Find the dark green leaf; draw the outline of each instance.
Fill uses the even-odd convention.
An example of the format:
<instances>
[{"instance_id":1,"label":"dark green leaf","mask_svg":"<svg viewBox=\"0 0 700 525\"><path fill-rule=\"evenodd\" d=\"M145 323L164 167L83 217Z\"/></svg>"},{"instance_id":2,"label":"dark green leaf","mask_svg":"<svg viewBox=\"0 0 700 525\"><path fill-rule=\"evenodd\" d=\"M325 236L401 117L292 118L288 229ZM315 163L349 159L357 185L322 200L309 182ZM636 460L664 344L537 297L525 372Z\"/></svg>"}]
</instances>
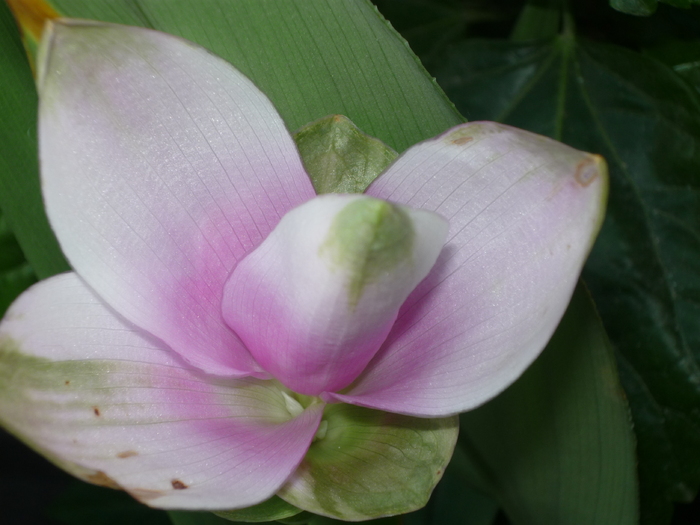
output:
<instances>
[{"instance_id":1,"label":"dark green leaf","mask_svg":"<svg viewBox=\"0 0 700 525\"><path fill-rule=\"evenodd\" d=\"M562 0L529 0L523 8L517 21L511 36L511 41L527 41L554 37L559 33L562 16Z\"/></svg>"},{"instance_id":2,"label":"dark green leaf","mask_svg":"<svg viewBox=\"0 0 700 525\"><path fill-rule=\"evenodd\" d=\"M3 216L0 212L0 319L15 298L23 291L36 281L34 273L27 263L21 250L15 238L10 231Z\"/></svg>"},{"instance_id":3,"label":"dark green leaf","mask_svg":"<svg viewBox=\"0 0 700 525\"><path fill-rule=\"evenodd\" d=\"M57 498L49 511L49 515L61 523L67 525L169 525L170 521L166 512L153 509L139 503L126 493L81 482L76 482Z\"/></svg>"},{"instance_id":4,"label":"dark green leaf","mask_svg":"<svg viewBox=\"0 0 700 525\"><path fill-rule=\"evenodd\" d=\"M9 306L19 295L36 281L36 277L33 271L26 262L16 267L4 270L0 270L0 317L2 317ZM0 243L0 250L3 249L2 243Z\"/></svg>"},{"instance_id":5,"label":"dark green leaf","mask_svg":"<svg viewBox=\"0 0 700 525\"><path fill-rule=\"evenodd\" d=\"M368 525L402 525L402 516L394 516L362 522ZM321 516L315 516L306 523L309 525L341 525L348 522L336 520Z\"/></svg>"},{"instance_id":6,"label":"dark green leaf","mask_svg":"<svg viewBox=\"0 0 700 525\"><path fill-rule=\"evenodd\" d=\"M273 497L263 502L248 508L227 511L213 512L218 516L230 521L250 522L257 523L282 519L297 515L303 511L295 507L276 496Z\"/></svg>"},{"instance_id":7,"label":"dark green leaf","mask_svg":"<svg viewBox=\"0 0 700 525\"><path fill-rule=\"evenodd\" d=\"M169 517L172 525L233 525L237 522L233 522L209 512L170 511L169 511L166 513Z\"/></svg>"},{"instance_id":8,"label":"dark green leaf","mask_svg":"<svg viewBox=\"0 0 700 525\"><path fill-rule=\"evenodd\" d=\"M688 40L680 40L674 39L652 47L645 49L645 54L653 57L672 67L674 71L684 78L700 92L700 39Z\"/></svg>"},{"instance_id":9,"label":"dark green leaf","mask_svg":"<svg viewBox=\"0 0 700 525\"><path fill-rule=\"evenodd\" d=\"M48 225L39 189L38 164L36 136L37 98L32 77L14 21L6 4L2 2L0 6L0 100L0 113L2 124L0 131L0 206L30 263L40 278L65 271L69 268Z\"/></svg>"},{"instance_id":10,"label":"dark green leaf","mask_svg":"<svg viewBox=\"0 0 700 525\"><path fill-rule=\"evenodd\" d=\"M379 10L409 42L412 49L421 59L426 66L449 44L468 36L491 34L506 36L510 34L514 20L518 17L523 4L522 0L443 0L373 0Z\"/></svg>"},{"instance_id":11,"label":"dark green leaf","mask_svg":"<svg viewBox=\"0 0 700 525\"><path fill-rule=\"evenodd\" d=\"M499 510L499 505L491 498L473 488L473 479L463 475L463 468L462 462L468 461L459 447L455 451L455 456L446 470L445 474L433 493L428 505L419 511L404 516L403 525L492 525Z\"/></svg>"},{"instance_id":12,"label":"dark green leaf","mask_svg":"<svg viewBox=\"0 0 700 525\"><path fill-rule=\"evenodd\" d=\"M248 522L243 521L237 522L229 521L212 513L203 512L168 511L168 514L171 520L172 525L234 525L238 524L242 525ZM339 525L347 522L304 512L293 517L287 518L261 523L261 525L272 525L276 524L291 525ZM401 516L391 517L361 522L368 525L403 525Z\"/></svg>"},{"instance_id":13,"label":"dark green leaf","mask_svg":"<svg viewBox=\"0 0 700 525\"><path fill-rule=\"evenodd\" d=\"M502 394L482 407L461 415L461 433L458 446L471 463L462 473L470 479L476 473L478 482L498 499L514 524L631 525L637 522L637 496L635 474L634 442L623 392L618 383L611 349L588 294L579 286L563 320L545 351L520 379Z\"/></svg>"},{"instance_id":14,"label":"dark green leaf","mask_svg":"<svg viewBox=\"0 0 700 525\"><path fill-rule=\"evenodd\" d=\"M700 92L700 60L687 63L678 64L673 68L679 75L683 77Z\"/></svg>"},{"instance_id":15,"label":"dark green leaf","mask_svg":"<svg viewBox=\"0 0 700 525\"><path fill-rule=\"evenodd\" d=\"M644 54L653 57L671 67L673 67L679 64L700 61L700 39L673 39L644 49Z\"/></svg>"},{"instance_id":16,"label":"dark green leaf","mask_svg":"<svg viewBox=\"0 0 700 525\"><path fill-rule=\"evenodd\" d=\"M615 9L624 13L639 16L648 16L656 12L658 0L610 0L610 5Z\"/></svg>"},{"instance_id":17,"label":"dark green leaf","mask_svg":"<svg viewBox=\"0 0 700 525\"><path fill-rule=\"evenodd\" d=\"M608 217L584 273L621 361L622 381L629 397L639 443L642 521L656 525L669 521L672 501L692 499L700 483L700 309L700 207L700 105L696 91L664 65L621 48L578 42L570 36L531 45L489 41L467 42L453 48L436 77L459 107L471 119L495 119L558 138L578 148L605 155L610 167L611 185Z\"/></svg>"},{"instance_id":18,"label":"dark green leaf","mask_svg":"<svg viewBox=\"0 0 700 525\"><path fill-rule=\"evenodd\" d=\"M426 2L425 0L375 0L374 2L382 14L390 19L395 28L410 41L412 49L424 59L439 51L446 43L460 38L468 25L474 19L481 16L473 11L468 11L469 7L458 0L435 0Z\"/></svg>"},{"instance_id":19,"label":"dark green leaf","mask_svg":"<svg viewBox=\"0 0 700 525\"><path fill-rule=\"evenodd\" d=\"M624 13L640 16L648 16L654 13L658 6L658 0L610 0L610 5L615 9ZM687 9L700 2L699 0L660 0L660 1L675 7Z\"/></svg>"}]
</instances>

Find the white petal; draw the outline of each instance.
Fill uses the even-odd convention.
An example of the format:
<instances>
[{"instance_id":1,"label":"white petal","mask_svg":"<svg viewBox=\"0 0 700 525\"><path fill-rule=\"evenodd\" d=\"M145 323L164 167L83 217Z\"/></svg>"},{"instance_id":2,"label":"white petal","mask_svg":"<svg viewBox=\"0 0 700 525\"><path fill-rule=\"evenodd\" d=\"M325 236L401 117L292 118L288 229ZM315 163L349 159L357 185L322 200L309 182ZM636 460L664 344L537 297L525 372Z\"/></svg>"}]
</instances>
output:
<instances>
[{"instance_id":1,"label":"white petal","mask_svg":"<svg viewBox=\"0 0 700 525\"><path fill-rule=\"evenodd\" d=\"M325 195L308 202L288 213L267 239L238 265L226 285L223 307L225 319L241 338L261 366L284 384L296 392L312 395L344 388L360 373L382 343L393 324L400 306L411 291L427 274L441 250L447 230L447 223L436 214L392 205L384 201L357 195Z\"/></svg>"},{"instance_id":2,"label":"white petal","mask_svg":"<svg viewBox=\"0 0 700 525\"><path fill-rule=\"evenodd\" d=\"M133 328L102 303L75 274L64 274L35 285L14 303L0 327L0 421L3 426L63 468L90 482L122 488L150 506L167 508L220 509L251 506L273 495L303 458L321 420L322 404L314 405L295 417L287 411L283 390L278 383L253 379L227 379L209 376L187 365L158 341Z\"/></svg>"},{"instance_id":3,"label":"white petal","mask_svg":"<svg viewBox=\"0 0 700 525\"><path fill-rule=\"evenodd\" d=\"M70 264L110 306L135 324L160 338L194 365L214 374L242 376L259 370L244 347L224 323L220 311L223 284L237 261L264 239L286 211L315 195L293 142L272 104L249 80L231 66L200 47L179 38L145 29L81 21L58 21L47 34L41 63L39 135L43 193L49 218Z\"/></svg>"}]
</instances>

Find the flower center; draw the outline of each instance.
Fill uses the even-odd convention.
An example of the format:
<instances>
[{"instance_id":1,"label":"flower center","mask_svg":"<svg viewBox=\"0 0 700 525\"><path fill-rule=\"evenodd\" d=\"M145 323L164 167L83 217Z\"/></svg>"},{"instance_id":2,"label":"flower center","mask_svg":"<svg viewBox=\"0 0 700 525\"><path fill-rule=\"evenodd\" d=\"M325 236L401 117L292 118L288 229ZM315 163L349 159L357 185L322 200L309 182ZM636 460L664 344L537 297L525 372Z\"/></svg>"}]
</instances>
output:
<instances>
[{"instance_id":1,"label":"flower center","mask_svg":"<svg viewBox=\"0 0 700 525\"><path fill-rule=\"evenodd\" d=\"M281 392L285 405L286 410L292 418L296 417L303 413L306 407L316 403L320 403L323 401L316 397L310 396L306 396L292 392L287 392L283 390ZM328 423L326 419L322 419L317 431L313 438L313 442L323 439L326 435L328 428Z\"/></svg>"},{"instance_id":2,"label":"flower center","mask_svg":"<svg viewBox=\"0 0 700 525\"><path fill-rule=\"evenodd\" d=\"M383 343L392 327L402 303L433 266L444 244L448 227L446 221L433 213L409 208L363 195L333 195L319 196L288 212L263 242L236 265L225 286L222 310L225 320L242 340L259 365L292 391L311 396L320 396L325 392L337 392L348 386L364 369Z\"/></svg>"}]
</instances>

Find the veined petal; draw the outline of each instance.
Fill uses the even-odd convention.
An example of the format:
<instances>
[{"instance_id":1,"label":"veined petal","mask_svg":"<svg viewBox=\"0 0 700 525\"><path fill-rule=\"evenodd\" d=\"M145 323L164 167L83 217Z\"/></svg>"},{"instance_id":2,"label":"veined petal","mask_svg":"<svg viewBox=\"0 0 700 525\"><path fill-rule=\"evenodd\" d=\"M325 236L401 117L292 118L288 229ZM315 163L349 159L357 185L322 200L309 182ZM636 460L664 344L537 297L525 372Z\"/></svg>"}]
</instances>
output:
<instances>
[{"instance_id":1,"label":"veined petal","mask_svg":"<svg viewBox=\"0 0 700 525\"><path fill-rule=\"evenodd\" d=\"M40 151L43 191L49 219L72 266L108 304L130 321L160 338L194 365L214 374L242 376L259 370L236 336L225 326L220 311L223 284L237 260L263 240L287 210L315 195L293 142L275 108L251 82L227 63L186 40L146 29L71 20L55 22L45 38L39 74L40 110Z\"/></svg>"},{"instance_id":2,"label":"veined petal","mask_svg":"<svg viewBox=\"0 0 700 525\"><path fill-rule=\"evenodd\" d=\"M61 275L35 285L14 303L0 327L0 421L3 426L63 468L87 481L123 489L150 506L167 508L224 509L249 506L269 498L283 484L303 458L319 425L323 404L312 405L295 418L290 415L279 383L254 379L232 379L209 376L187 365L158 341L131 327L98 299L74 273Z\"/></svg>"},{"instance_id":3,"label":"veined petal","mask_svg":"<svg viewBox=\"0 0 700 525\"><path fill-rule=\"evenodd\" d=\"M258 363L286 386L302 394L315 395L344 388L360 373L381 345L393 324L399 308L410 292L429 272L442 248L447 231L445 220L433 213L396 206L384 201L359 195L325 195L312 200L288 213L265 241L236 267L225 287L223 307L224 318L242 339Z\"/></svg>"},{"instance_id":4,"label":"veined petal","mask_svg":"<svg viewBox=\"0 0 700 525\"><path fill-rule=\"evenodd\" d=\"M333 395L338 400L410 415L437 416L469 410L496 395L512 383L543 349L565 311L584 262L602 222L607 191L607 171L602 157L580 152L555 141L501 124L476 122L457 127L436 138L417 145L405 152L367 191L372 195L440 213L450 221L447 243L433 270L405 301L392 331L372 362L345 395Z\"/></svg>"}]
</instances>

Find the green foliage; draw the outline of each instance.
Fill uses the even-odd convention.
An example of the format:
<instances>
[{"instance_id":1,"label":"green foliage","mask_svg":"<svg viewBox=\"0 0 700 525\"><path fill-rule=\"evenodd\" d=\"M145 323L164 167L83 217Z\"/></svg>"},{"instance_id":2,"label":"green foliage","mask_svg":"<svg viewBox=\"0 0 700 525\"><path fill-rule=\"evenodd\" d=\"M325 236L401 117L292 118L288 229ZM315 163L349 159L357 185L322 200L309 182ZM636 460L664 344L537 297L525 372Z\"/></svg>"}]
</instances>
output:
<instances>
[{"instance_id":1,"label":"green foliage","mask_svg":"<svg viewBox=\"0 0 700 525\"><path fill-rule=\"evenodd\" d=\"M165 512L152 509L138 503L130 496L124 492L79 482L75 482L54 501L48 513L51 518L62 524L72 525L169 525L170 522Z\"/></svg>"},{"instance_id":2,"label":"green foliage","mask_svg":"<svg viewBox=\"0 0 700 525\"><path fill-rule=\"evenodd\" d=\"M652 14L656 11L658 2L657 0L610 0L610 5L615 9L624 13L640 16L647 16Z\"/></svg>"},{"instance_id":3,"label":"green foliage","mask_svg":"<svg viewBox=\"0 0 700 525\"><path fill-rule=\"evenodd\" d=\"M257 505L242 509L226 511L213 512L218 516L226 519L230 521L253 522L255 523L269 521L273 521L291 517L300 514L301 510L286 502L277 496L273 497Z\"/></svg>"},{"instance_id":4,"label":"green foliage","mask_svg":"<svg viewBox=\"0 0 700 525\"><path fill-rule=\"evenodd\" d=\"M454 467L499 501L514 524L552 525L565 523L569 525L632 525L637 522L637 490L634 472L635 461L633 433L627 423L627 408L623 393L616 380L614 359L604 331L586 291L580 285L564 318L545 351L520 379L502 394L482 407L461 415L461 432L458 445L466 460L460 464L457 456Z\"/></svg>"},{"instance_id":5,"label":"green foliage","mask_svg":"<svg viewBox=\"0 0 700 525\"><path fill-rule=\"evenodd\" d=\"M11 303L19 294L36 281L36 277L26 261L20 247L1 213L0 214L0 318L2 316Z\"/></svg>"},{"instance_id":6,"label":"green foliage","mask_svg":"<svg viewBox=\"0 0 700 525\"><path fill-rule=\"evenodd\" d=\"M227 519L208 512L171 511L167 511L167 515L170 519L172 525L232 525L236 523L246 523L244 522L234 522ZM267 523L275 523L273 522L264 522Z\"/></svg>"},{"instance_id":7,"label":"green foliage","mask_svg":"<svg viewBox=\"0 0 700 525\"><path fill-rule=\"evenodd\" d=\"M653 14L656 10L658 6L658 0L610 0L610 5L615 9L624 13L640 16L648 16ZM693 4L700 4L700 1L696 0L660 0L674 7L689 9Z\"/></svg>"},{"instance_id":8,"label":"green foliage","mask_svg":"<svg viewBox=\"0 0 700 525\"><path fill-rule=\"evenodd\" d=\"M32 77L14 21L6 4L2 3L0 7L0 71L0 112L3 124L0 128L0 208L36 274L41 278L68 270L68 266L49 227L43 207L39 186L36 130L37 108L37 98Z\"/></svg>"},{"instance_id":9,"label":"green foliage","mask_svg":"<svg viewBox=\"0 0 700 525\"><path fill-rule=\"evenodd\" d=\"M474 488L472 479L464 475L465 463L469 461L459 447L455 451L455 456L447 469L443 478L436 488L427 506L416 512L404 516L402 525L492 525L499 511L499 506L497 502Z\"/></svg>"}]
</instances>

